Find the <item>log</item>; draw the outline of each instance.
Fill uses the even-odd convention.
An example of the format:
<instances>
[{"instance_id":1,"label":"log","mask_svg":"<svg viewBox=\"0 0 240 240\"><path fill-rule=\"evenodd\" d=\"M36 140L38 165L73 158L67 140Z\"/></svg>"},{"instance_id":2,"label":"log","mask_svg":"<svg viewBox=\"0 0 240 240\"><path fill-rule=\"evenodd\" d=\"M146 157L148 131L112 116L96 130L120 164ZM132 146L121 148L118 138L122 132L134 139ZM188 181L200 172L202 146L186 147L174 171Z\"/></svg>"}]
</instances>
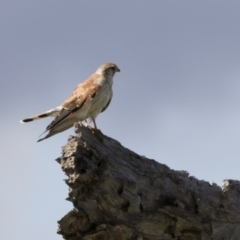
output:
<instances>
[{"instance_id":1,"label":"log","mask_svg":"<svg viewBox=\"0 0 240 240\"><path fill-rule=\"evenodd\" d=\"M69 195L67 199L73 203L74 209L68 213L58 222L59 226L58 232L67 240L122 240L126 239L141 240L167 240L171 239L180 240L240 240L240 182L236 180L224 180L222 187L205 181L199 180L184 171L176 171L163 164L139 155L124 147L117 141L104 135L98 130L93 131L79 124L75 124L76 136L70 136L67 143L63 148L61 157L57 159L68 178L64 181L69 187Z\"/></svg>"}]
</instances>

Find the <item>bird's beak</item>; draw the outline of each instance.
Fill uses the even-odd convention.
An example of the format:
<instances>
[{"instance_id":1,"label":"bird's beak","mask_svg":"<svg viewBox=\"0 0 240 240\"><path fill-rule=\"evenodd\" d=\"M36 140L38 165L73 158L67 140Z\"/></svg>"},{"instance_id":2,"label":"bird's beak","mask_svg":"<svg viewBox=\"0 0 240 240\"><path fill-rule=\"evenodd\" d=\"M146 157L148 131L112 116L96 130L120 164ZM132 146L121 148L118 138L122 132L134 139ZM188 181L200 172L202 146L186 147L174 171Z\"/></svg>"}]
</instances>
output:
<instances>
[{"instance_id":1,"label":"bird's beak","mask_svg":"<svg viewBox=\"0 0 240 240\"><path fill-rule=\"evenodd\" d=\"M116 71L116 72L120 72L120 70L117 66Z\"/></svg>"}]
</instances>

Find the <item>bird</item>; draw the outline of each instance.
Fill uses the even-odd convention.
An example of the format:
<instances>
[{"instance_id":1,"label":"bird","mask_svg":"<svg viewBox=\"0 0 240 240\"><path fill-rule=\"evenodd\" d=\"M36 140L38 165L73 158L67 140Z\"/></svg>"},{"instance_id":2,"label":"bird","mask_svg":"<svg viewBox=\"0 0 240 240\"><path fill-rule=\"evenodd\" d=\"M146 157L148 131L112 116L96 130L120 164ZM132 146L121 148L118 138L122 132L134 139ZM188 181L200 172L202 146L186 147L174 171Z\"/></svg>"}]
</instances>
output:
<instances>
[{"instance_id":1,"label":"bird","mask_svg":"<svg viewBox=\"0 0 240 240\"><path fill-rule=\"evenodd\" d=\"M105 63L98 67L96 71L92 74L85 80L80 83L73 91L67 99L59 106L49 110L37 115L24 119L19 122L25 123L51 116L55 118L47 127L44 133L48 132L46 136L38 140L39 142L52 136L68 129L72 127L76 122L80 122L85 121L87 126L92 129L87 122L87 118L94 123L94 129L97 129L96 120L98 114L105 111L109 105L111 101L113 94L112 88L113 82L113 78L116 72L120 72L120 70L116 64L112 63Z\"/></svg>"}]
</instances>

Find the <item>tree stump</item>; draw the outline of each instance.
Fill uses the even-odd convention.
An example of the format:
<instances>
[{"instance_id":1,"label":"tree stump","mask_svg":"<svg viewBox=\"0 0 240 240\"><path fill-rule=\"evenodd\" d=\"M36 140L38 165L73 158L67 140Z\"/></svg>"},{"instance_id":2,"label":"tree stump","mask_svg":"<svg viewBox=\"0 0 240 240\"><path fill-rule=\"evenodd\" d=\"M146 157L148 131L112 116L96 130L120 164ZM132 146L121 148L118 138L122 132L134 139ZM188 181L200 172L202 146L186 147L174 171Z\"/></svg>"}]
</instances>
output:
<instances>
[{"instance_id":1,"label":"tree stump","mask_svg":"<svg viewBox=\"0 0 240 240\"><path fill-rule=\"evenodd\" d=\"M218 185L199 180L184 171L175 171L163 164L139 155L124 147L117 141L104 135L98 130L94 132L77 123L75 127L77 136L70 136L67 144L63 147L62 156L57 160L68 177L66 182L69 187L69 195L67 199L73 203L74 209L67 214L60 220L58 233L62 235L64 239L69 240L166 240L172 239L179 240L240 240L240 182L235 180L225 180L221 189Z\"/></svg>"}]
</instances>

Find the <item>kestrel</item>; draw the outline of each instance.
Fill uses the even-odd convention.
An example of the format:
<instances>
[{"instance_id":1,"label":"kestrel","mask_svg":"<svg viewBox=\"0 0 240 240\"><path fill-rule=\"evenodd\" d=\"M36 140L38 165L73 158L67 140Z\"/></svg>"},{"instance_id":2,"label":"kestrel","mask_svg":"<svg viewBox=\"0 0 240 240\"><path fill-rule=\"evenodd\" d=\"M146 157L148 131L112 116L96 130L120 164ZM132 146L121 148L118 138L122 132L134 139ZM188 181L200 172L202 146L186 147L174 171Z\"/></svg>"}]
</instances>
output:
<instances>
[{"instance_id":1,"label":"kestrel","mask_svg":"<svg viewBox=\"0 0 240 240\"><path fill-rule=\"evenodd\" d=\"M98 67L95 73L91 75L84 81L79 84L71 94L63 103L63 104L57 107L42 113L26 119L22 120L21 123L24 123L32 121L51 116L56 118L48 125L45 132L49 132L45 137L38 140L38 142L50 137L56 134L66 130L72 127L75 122L83 121L89 118L93 122L95 130L97 127L95 120L98 114L106 110L110 103L113 95L112 87L113 81L113 77L116 72L120 72L120 70L116 64L112 63L106 63Z\"/></svg>"}]
</instances>

